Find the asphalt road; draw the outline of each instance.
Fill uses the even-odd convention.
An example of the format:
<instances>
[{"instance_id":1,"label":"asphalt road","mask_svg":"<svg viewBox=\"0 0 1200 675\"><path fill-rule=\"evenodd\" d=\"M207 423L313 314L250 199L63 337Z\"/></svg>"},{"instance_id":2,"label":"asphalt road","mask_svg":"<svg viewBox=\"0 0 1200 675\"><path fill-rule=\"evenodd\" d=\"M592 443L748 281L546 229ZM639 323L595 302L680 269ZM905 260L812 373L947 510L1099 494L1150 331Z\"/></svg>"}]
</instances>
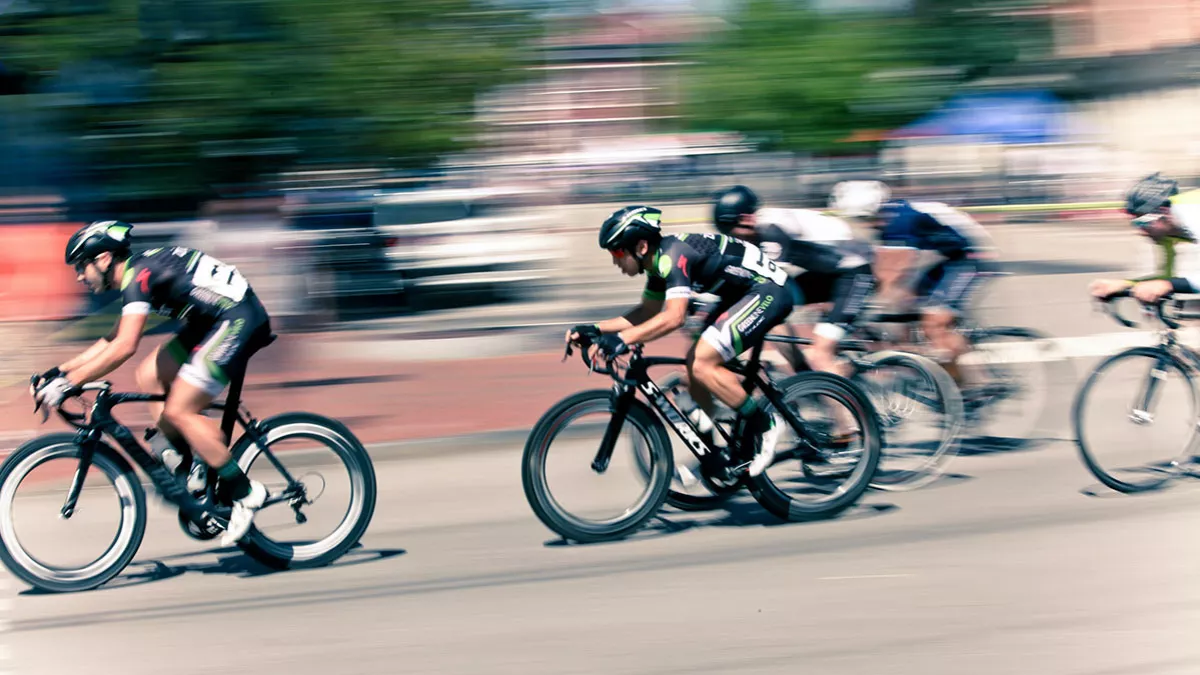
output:
<instances>
[{"instance_id":1,"label":"asphalt road","mask_svg":"<svg viewBox=\"0 0 1200 675\"><path fill-rule=\"evenodd\" d=\"M750 500L737 501L726 510L690 515L666 509L654 526L628 541L586 546L564 545L532 515L521 490L519 442L406 460L400 452L377 456L380 494L374 520L360 548L330 568L269 574L238 553L193 542L179 532L171 512L152 504L150 529L137 560L122 577L96 592L57 596L31 594L9 577L3 670L20 675L258 672L323 673L546 673L702 673L943 674L1181 675L1199 672L1200 542L1191 534L1200 506L1198 485L1182 481L1161 492L1130 497L1106 491L1084 469L1071 442L1065 413L1077 381L1058 382L1044 405L1053 422L1044 441L1004 452L978 448L955 459L947 478L918 492L872 494L835 521L783 525ZM1117 331L1078 300L1092 269L1127 262L1118 237L1075 231L1012 239L1018 260L1039 260L1060 273L1022 274L1006 281L993 315L1072 337ZM1096 434L1132 447L1149 447L1117 413L1097 419ZM85 531L47 544L47 551L65 555L91 541ZM609 494L575 475L563 491L597 500ZM34 495L30 509L54 508L52 499ZM1075 374L1087 371L1094 359L1074 360ZM1116 406L1121 393L1115 389L1100 401ZM336 504L341 490L332 482L327 495ZM581 377L580 388L604 385Z\"/></svg>"}]
</instances>

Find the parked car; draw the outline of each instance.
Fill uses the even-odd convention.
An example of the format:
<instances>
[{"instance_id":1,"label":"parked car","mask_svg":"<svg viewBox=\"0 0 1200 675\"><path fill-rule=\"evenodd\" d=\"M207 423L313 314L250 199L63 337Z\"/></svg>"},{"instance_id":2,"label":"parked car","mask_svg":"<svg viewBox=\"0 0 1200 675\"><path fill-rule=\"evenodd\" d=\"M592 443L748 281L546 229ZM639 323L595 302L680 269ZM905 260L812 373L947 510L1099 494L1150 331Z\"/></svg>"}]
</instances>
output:
<instances>
[{"instance_id":1,"label":"parked car","mask_svg":"<svg viewBox=\"0 0 1200 675\"><path fill-rule=\"evenodd\" d=\"M407 300L416 309L468 305L488 301L511 301L537 298L544 290L560 250L557 236L548 231L552 221L538 206L542 193L532 188L467 188L461 189L424 189L378 195L375 199L374 227L383 238L387 263L396 274L403 277Z\"/></svg>"}]
</instances>

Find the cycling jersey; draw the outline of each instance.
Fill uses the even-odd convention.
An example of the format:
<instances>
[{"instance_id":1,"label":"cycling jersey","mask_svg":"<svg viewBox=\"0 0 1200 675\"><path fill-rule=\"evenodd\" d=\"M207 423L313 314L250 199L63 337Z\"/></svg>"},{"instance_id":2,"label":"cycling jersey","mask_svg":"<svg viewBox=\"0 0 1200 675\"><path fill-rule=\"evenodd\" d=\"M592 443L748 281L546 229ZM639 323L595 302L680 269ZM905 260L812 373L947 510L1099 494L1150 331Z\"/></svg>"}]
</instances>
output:
<instances>
[{"instance_id":1,"label":"cycling jersey","mask_svg":"<svg viewBox=\"0 0 1200 675\"><path fill-rule=\"evenodd\" d=\"M870 263L870 245L855 238L851 229L844 221L815 211L796 209L762 208L756 212L756 229L761 249L774 260L801 268L805 271L823 274L836 274L843 270L859 267Z\"/></svg>"},{"instance_id":2,"label":"cycling jersey","mask_svg":"<svg viewBox=\"0 0 1200 675\"><path fill-rule=\"evenodd\" d=\"M693 292L714 294L720 298L717 308L710 313L702 337L728 360L757 345L770 330L781 323L792 310L791 294L784 288L789 276L759 249L750 243L723 235L706 233L671 235L663 237L654 256L644 294L649 299L689 298Z\"/></svg>"},{"instance_id":3,"label":"cycling jersey","mask_svg":"<svg viewBox=\"0 0 1200 675\"><path fill-rule=\"evenodd\" d=\"M884 246L936 251L948 259L954 260L963 258L990 248L990 239L985 230L968 215L941 203L933 202L910 202L899 200L884 205L880 212L888 221L880 233L879 237Z\"/></svg>"},{"instance_id":4,"label":"cycling jersey","mask_svg":"<svg viewBox=\"0 0 1200 675\"><path fill-rule=\"evenodd\" d=\"M155 248L135 254L128 260L121 284L123 304L122 314L148 314L153 312L176 319L189 321L203 319L214 320L252 294L248 282L234 266L226 264L200 251L184 247Z\"/></svg>"},{"instance_id":5,"label":"cycling jersey","mask_svg":"<svg viewBox=\"0 0 1200 675\"><path fill-rule=\"evenodd\" d=\"M1171 198L1170 214L1179 230L1191 234L1192 239L1185 236L1170 236L1152 240L1151 253L1155 259L1144 264L1154 267L1155 272L1127 280L1134 282L1163 279L1175 280L1176 292L1195 293L1200 287L1200 246L1194 239L1200 231L1200 190L1193 190L1176 195Z\"/></svg>"},{"instance_id":6,"label":"cycling jersey","mask_svg":"<svg viewBox=\"0 0 1200 675\"><path fill-rule=\"evenodd\" d=\"M268 315L246 280L234 266L228 265L200 251L183 247L153 249L133 255L127 262L121 285L123 304L122 314L148 314L153 312L183 321L184 325L176 336L165 344L164 349L180 366L179 378L215 397L231 380L244 374L249 359L269 338L271 333Z\"/></svg>"},{"instance_id":7,"label":"cycling jersey","mask_svg":"<svg viewBox=\"0 0 1200 675\"><path fill-rule=\"evenodd\" d=\"M720 234L692 234L667 235L663 237L654 256L644 294L649 299L689 298L692 292L716 294L723 299L734 300L743 297L752 286L762 283L773 283L783 288L788 278L786 272L774 264L759 248L747 242Z\"/></svg>"}]
</instances>

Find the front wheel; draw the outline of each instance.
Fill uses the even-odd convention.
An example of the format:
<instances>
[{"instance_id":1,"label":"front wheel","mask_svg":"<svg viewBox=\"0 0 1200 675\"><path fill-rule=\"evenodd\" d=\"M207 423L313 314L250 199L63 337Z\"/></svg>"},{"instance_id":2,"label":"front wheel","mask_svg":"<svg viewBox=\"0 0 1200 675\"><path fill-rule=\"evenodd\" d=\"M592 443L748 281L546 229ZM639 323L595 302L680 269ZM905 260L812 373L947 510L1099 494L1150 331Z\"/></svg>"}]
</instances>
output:
<instances>
[{"instance_id":1,"label":"front wheel","mask_svg":"<svg viewBox=\"0 0 1200 675\"><path fill-rule=\"evenodd\" d=\"M276 569L321 567L337 560L359 542L372 518L377 496L376 476L370 456L352 432L337 420L309 413L286 413L259 421L256 432L263 445L257 443L253 434L247 433L238 440L232 451L243 471L250 477L266 485L269 495L267 505L256 515L254 526L237 544L246 554L263 564Z\"/></svg>"},{"instance_id":2,"label":"front wheel","mask_svg":"<svg viewBox=\"0 0 1200 675\"><path fill-rule=\"evenodd\" d=\"M1159 488L1177 473L1181 465L1190 461L1197 452L1197 393L1188 368L1167 350L1160 347L1137 347L1110 356L1099 364L1080 388L1073 405L1072 418L1077 446L1085 466L1106 487L1126 494Z\"/></svg>"},{"instance_id":3,"label":"front wheel","mask_svg":"<svg viewBox=\"0 0 1200 675\"><path fill-rule=\"evenodd\" d=\"M667 496L674 468L670 442L662 425L646 405L635 399L629 400L629 407L620 420L614 416L614 395L608 390L591 390L572 395L555 405L535 424L525 445L522 462L522 481L528 503L541 522L565 539L582 543L618 539L634 533L657 514ZM606 433L612 433L614 445L607 466L599 470L593 465Z\"/></svg>"},{"instance_id":4,"label":"front wheel","mask_svg":"<svg viewBox=\"0 0 1200 675\"><path fill-rule=\"evenodd\" d=\"M142 541L146 524L145 494L135 472L125 459L108 445L97 442L74 514L64 519L60 513L79 465L82 451L74 433L57 433L34 439L18 447L0 466L0 560L14 575L39 590L50 592L77 592L99 587L119 574L133 559Z\"/></svg>"},{"instance_id":5,"label":"front wheel","mask_svg":"<svg viewBox=\"0 0 1200 675\"><path fill-rule=\"evenodd\" d=\"M797 425L786 422L777 444L775 463L758 477L748 478L749 490L761 505L776 516L791 521L805 521L832 517L856 503L874 478L882 453L882 444L878 418L870 399L847 379L831 373L808 371L790 377L777 384L784 405ZM781 413L769 405L768 410L776 414Z\"/></svg>"}]
</instances>

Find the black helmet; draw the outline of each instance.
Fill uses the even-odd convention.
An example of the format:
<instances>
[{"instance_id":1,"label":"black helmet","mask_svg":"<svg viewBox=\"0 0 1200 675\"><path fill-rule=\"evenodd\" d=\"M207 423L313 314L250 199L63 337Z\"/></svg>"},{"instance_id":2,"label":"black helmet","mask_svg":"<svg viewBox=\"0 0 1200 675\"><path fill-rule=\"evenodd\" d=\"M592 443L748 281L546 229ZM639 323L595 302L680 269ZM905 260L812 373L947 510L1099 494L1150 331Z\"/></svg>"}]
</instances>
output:
<instances>
[{"instance_id":1,"label":"black helmet","mask_svg":"<svg viewBox=\"0 0 1200 675\"><path fill-rule=\"evenodd\" d=\"M738 184L718 194L715 200L713 210L713 223L721 233L728 234L736 227L742 215L753 213L757 211L759 206L759 200L756 194L749 188Z\"/></svg>"},{"instance_id":2,"label":"black helmet","mask_svg":"<svg viewBox=\"0 0 1200 675\"><path fill-rule=\"evenodd\" d=\"M602 225L599 234L599 243L602 248L608 250L626 249L630 250L636 242L644 239L656 242L661 238L661 210L651 207L636 205L622 208L608 217Z\"/></svg>"},{"instance_id":3,"label":"black helmet","mask_svg":"<svg viewBox=\"0 0 1200 675\"><path fill-rule=\"evenodd\" d=\"M1128 214L1139 217L1149 214L1170 203L1170 198L1179 192L1177 182L1163 177L1157 172L1138 181L1126 194L1125 210Z\"/></svg>"},{"instance_id":4,"label":"black helmet","mask_svg":"<svg viewBox=\"0 0 1200 675\"><path fill-rule=\"evenodd\" d=\"M92 259L104 252L128 254L131 246L131 225L120 221L109 220L107 221L96 221L74 233L68 240L65 255L65 264L74 265Z\"/></svg>"}]
</instances>

